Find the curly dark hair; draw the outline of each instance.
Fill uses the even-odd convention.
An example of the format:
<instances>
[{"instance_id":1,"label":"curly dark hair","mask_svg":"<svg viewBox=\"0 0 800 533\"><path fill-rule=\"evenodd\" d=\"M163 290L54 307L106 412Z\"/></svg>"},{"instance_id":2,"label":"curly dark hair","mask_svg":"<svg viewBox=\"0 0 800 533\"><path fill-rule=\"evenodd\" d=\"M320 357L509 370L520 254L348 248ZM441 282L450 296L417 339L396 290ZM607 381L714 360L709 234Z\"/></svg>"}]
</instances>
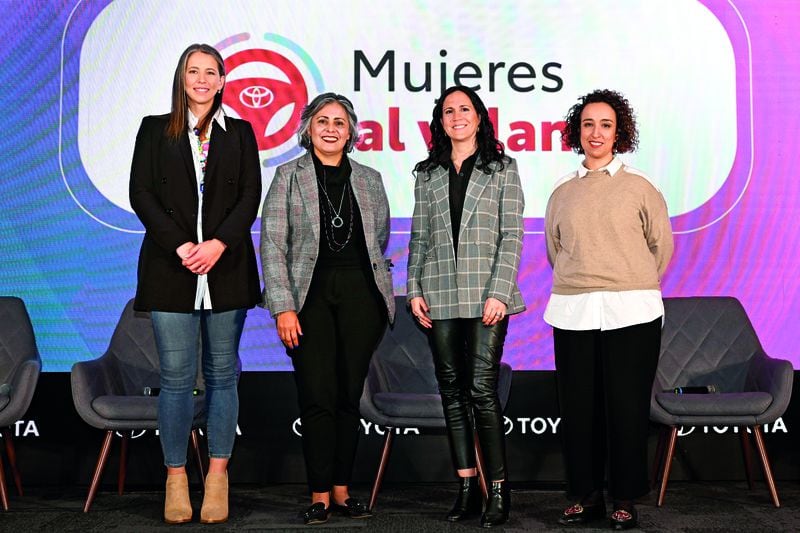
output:
<instances>
[{"instance_id":1,"label":"curly dark hair","mask_svg":"<svg viewBox=\"0 0 800 533\"><path fill-rule=\"evenodd\" d=\"M586 105L593 103L606 103L615 111L617 135L613 148L613 154L633 152L637 147L639 141L635 115L627 99L619 92L606 89L593 91L579 98L577 103L573 105L565 118L566 126L562 133L562 142L578 154L584 154L580 139L581 121L581 114Z\"/></svg>"},{"instance_id":2,"label":"curly dark hair","mask_svg":"<svg viewBox=\"0 0 800 533\"><path fill-rule=\"evenodd\" d=\"M467 95L479 117L479 125L476 140L480 163L475 165L481 170L487 173L490 169L490 163L498 162L497 170L501 170L505 167L506 158L503 144L496 138L494 128L489 116L487 108L474 90L466 86L456 85L445 89L435 103L430 124L431 139L428 146L428 157L415 165L414 172L426 172L434 169L439 165L443 155L451 153L452 147L451 141L445 133L442 123L444 101L448 95L459 91Z\"/></svg>"}]
</instances>

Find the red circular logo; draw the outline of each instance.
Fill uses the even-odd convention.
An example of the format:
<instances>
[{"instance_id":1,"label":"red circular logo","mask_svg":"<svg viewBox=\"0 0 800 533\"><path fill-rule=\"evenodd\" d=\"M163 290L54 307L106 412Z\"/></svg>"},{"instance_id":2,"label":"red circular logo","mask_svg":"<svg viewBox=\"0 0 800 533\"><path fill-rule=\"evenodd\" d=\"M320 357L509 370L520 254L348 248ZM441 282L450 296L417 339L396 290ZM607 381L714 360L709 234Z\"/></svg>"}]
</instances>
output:
<instances>
[{"instance_id":1,"label":"red circular logo","mask_svg":"<svg viewBox=\"0 0 800 533\"><path fill-rule=\"evenodd\" d=\"M292 137L299 123L302 110L308 101L308 89L301 73L290 60L275 51L260 49L248 49L233 54L225 59L226 79L226 89L224 94L223 103L238 113L240 117L251 123L255 132L259 150L268 150L281 145ZM250 77L230 80L231 73L239 66L250 63L265 63L276 68L285 75L288 81L278 79ZM291 116L278 130L268 134L267 130L272 120L278 112L293 104Z\"/></svg>"}]
</instances>

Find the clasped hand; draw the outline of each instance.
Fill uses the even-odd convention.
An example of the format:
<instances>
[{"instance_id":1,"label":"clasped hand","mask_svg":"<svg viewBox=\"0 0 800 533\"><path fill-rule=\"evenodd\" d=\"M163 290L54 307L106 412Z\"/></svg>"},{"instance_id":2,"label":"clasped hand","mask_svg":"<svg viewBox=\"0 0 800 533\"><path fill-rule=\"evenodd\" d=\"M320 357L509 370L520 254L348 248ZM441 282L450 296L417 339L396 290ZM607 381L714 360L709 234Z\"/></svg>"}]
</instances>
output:
<instances>
[{"instance_id":1,"label":"clasped hand","mask_svg":"<svg viewBox=\"0 0 800 533\"><path fill-rule=\"evenodd\" d=\"M496 298L490 297L485 301L482 316L482 323L487 326L493 326L505 318L507 308L506 304ZM409 303L412 315L418 320L421 326L428 328L432 328L432 322L429 313L430 309L423 297L419 296L411 299Z\"/></svg>"},{"instance_id":2,"label":"clasped hand","mask_svg":"<svg viewBox=\"0 0 800 533\"><path fill-rule=\"evenodd\" d=\"M195 274L207 274L215 265L226 248L226 245L217 239L213 239L197 244L188 241L176 249L176 253L182 259L182 265Z\"/></svg>"}]
</instances>

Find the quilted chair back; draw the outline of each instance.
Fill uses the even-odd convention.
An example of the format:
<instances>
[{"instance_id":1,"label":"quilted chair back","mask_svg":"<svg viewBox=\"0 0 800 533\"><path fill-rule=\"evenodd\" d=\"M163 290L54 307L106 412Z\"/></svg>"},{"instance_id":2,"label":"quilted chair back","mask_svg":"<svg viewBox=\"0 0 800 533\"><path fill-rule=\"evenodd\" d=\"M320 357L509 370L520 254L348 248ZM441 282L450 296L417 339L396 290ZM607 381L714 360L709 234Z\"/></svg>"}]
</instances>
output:
<instances>
[{"instance_id":1,"label":"quilted chair back","mask_svg":"<svg viewBox=\"0 0 800 533\"><path fill-rule=\"evenodd\" d=\"M438 394L438 387L436 379L432 354L427 335L416 322L405 302L405 296L395 297L397 311L393 328L387 328L384 336L374 354L368 378L371 388L375 391L394 393Z\"/></svg>"},{"instance_id":2,"label":"quilted chair back","mask_svg":"<svg viewBox=\"0 0 800 533\"><path fill-rule=\"evenodd\" d=\"M155 342L152 324L149 314L134 311L132 299L126 305L111 338L108 349L101 359L107 369L105 376L108 381L105 388L108 394L121 395L141 395L145 386L155 388L159 387L159 360Z\"/></svg>"},{"instance_id":3,"label":"quilted chair back","mask_svg":"<svg viewBox=\"0 0 800 533\"><path fill-rule=\"evenodd\" d=\"M763 354L763 350L752 325L741 303L733 297L687 297L683 298L664 298L665 321L662 333L662 345L655 386L658 392L676 387L689 386L715 385L718 392L742 392L748 390L748 373L751 361L756 354Z\"/></svg>"},{"instance_id":4,"label":"quilted chair back","mask_svg":"<svg viewBox=\"0 0 800 533\"><path fill-rule=\"evenodd\" d=\"M37 347L31 322L24 303L19 297L2 296L0 300L0 388L0 427L10 425L23 416L30 405L41 369L41 360Z\"/></svg>"}]
</instances>

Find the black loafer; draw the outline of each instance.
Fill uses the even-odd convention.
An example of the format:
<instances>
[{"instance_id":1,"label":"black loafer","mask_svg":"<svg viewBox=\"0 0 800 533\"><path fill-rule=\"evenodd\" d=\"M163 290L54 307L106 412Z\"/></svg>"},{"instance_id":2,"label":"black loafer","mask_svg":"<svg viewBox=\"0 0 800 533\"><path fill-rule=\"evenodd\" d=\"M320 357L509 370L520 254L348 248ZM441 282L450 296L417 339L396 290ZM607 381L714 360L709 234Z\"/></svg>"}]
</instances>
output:
<instances>
[{"instance_id":1,"label":"black loafer","mask_svg":"<svg viewBox=\"0 0 800 533\"><path fill-rule=\"evenodd\" d=\"M301 514L305 525L310 525L321 524L327 522L330 514L330 509L325 507L324 502L316 502L307 508L305 512Z\"/></svg>"},{"instance_id":2,"label":"black loafer","mask_svg":"<svg viewBox=\"0 0 800 533\"><path fill-rule=\"evenodd\" d=\"M354 498L348 498L344 503L344 505L340 505L335 503L331 503L331 510L334 511L343 516L355 519L368 518L373 515L372 511L363 503Z\"/></svg>"},{"instance_id":3,"label":"black loafer","mask_svg":"<svg viewBox=\"0 0 800 533\"><path fill-rule=\"evenodd\" d=\"M564 510L559 518L558 522L563 525L576 525L585 524L594 520L597 520L605 517L605 503L599 503L588 506L584 506L579 503L577 503Z\"/></svg>"},{"instance_id":4,"label":"black loafer","mask_svg":"<svg viewBox=\"0 0 800 533\"><path fill-rule=\"evenodd\" d=\"M610 527L615 530L625 530L637 527L638 523L638 513L634 507L630 509L616 509L611 515L609 519Z\"/></svg>"}]
</instances>

